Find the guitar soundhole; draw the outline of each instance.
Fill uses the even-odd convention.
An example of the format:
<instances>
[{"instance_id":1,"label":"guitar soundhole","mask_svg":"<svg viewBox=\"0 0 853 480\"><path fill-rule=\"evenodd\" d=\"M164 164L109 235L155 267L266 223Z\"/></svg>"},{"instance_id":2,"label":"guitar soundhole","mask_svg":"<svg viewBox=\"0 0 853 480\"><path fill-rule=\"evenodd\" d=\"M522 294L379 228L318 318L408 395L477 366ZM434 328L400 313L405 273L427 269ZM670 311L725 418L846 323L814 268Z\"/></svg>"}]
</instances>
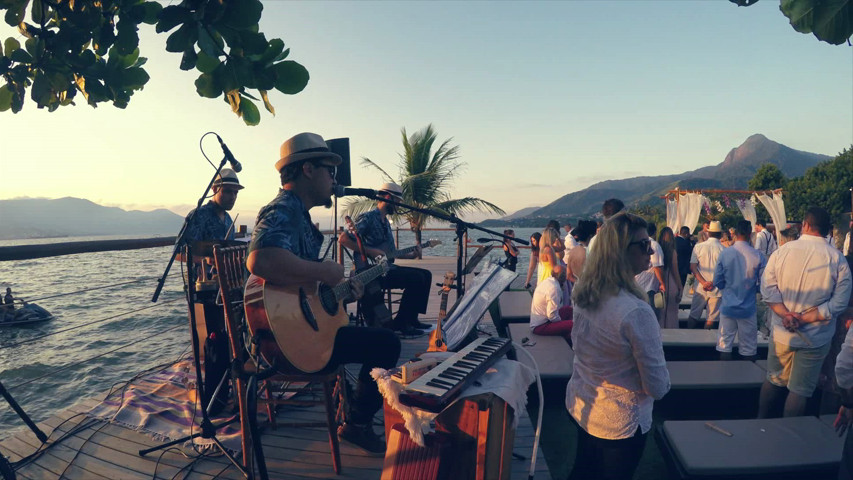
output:
<instances>
[{"instance_id":1,"label":"guitar soundhole","mask_svg":"<svg viewBox=\"0 0 853 480\"><path fill-rule=\"evenodd\" d=\"M319 297L323 308L325 312L331 316L336 315L338 311L339 305L331 288L325 285L320 285L319 290Z\"/></svg>"}]
</instances>

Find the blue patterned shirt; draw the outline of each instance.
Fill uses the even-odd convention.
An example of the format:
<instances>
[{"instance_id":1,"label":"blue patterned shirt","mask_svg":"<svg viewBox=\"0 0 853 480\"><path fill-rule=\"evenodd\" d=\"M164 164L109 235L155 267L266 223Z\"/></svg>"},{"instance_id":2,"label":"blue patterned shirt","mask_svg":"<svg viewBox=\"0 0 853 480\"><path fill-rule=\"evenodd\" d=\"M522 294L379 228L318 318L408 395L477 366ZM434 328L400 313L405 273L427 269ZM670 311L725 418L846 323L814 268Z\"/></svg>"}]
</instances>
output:
<instances>
[{"instance_id":1,"label":"blue patterned shirt","mask_svg":"<svg viewBox=\"0 0 853 480\"><path fill-rule=\"evenodd\" d=\"M319 256L324 237L312 222L309 212L300 198L295 194L288 190L281 189L276 197L267 205L260 210L254 228L250 245L249 252L264 248L272 247L283 248L306 260L319 261Z\"/></svg>"},{"instance_id":2,"label":"blue patterned shirt","mask_svg":"<svg viewBox=\"0 0 853 480\"><path fill-rule=\"evenodd\" d=\"M395 243L390 223L387 218L383 220L381 213L378 209L374 209L359 216L356 221L356 229L365 247L382 249L386 254L396 251ZM348 232L348 235L354 240L354 236Z\"/></svg>"},{"instance_id":3,"label":"blue patterned shirt","mask_svg":"<svg viewBox=\"0 0 853 480\"><path fill-rule=\"evenodd\" d=\"M185 238L186 242L221 240L225 239L230 240L234 240L234 232L232 228L233 220L226 211L224 220L219 217L218 212L222 211L220 207L211 200L201 207L197 209L195 216L187 227L187 232ZM228 236L226 239L226 232L228 232ZM192 215L192 210L188 216Z\"/></svg>"}]
</instances>

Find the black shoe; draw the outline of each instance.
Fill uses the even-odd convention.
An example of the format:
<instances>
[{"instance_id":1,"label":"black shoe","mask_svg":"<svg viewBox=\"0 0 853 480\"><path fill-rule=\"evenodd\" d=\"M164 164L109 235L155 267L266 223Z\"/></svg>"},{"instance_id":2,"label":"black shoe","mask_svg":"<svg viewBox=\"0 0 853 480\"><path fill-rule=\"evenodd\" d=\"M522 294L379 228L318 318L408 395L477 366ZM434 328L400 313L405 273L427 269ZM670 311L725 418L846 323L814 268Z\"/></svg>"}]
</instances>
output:
<instances>
[{"instance_id":1,"label":"black shoe","mask_svg":"<svg viewBox=\"0 0 853 480\"><path fill-rule=\"evenodd\" d=\"M422 336L426 334L424 331L407 326L403 326L405 327L394 329L400 336L405 337L411 337L413 338Z\"/></svg>"},{"instance_id":2,"label":"black shoe","mask_svg":"<svg viewBox=\"0 0 853 480\"><path fill-rule=\"evenodd\" d=\"M385 455L386 445L382 438L374 432L371 425L366 425L362 426L349 423L346 423L338 428L338 435L340 439L349 443L359 448L369 455L380 457Z\"/></svg>"},{"instance_id":3,"label":"black shoe","mask_svg":"<svg viewBox=\"0 0 853 480\"><path fill-rule=\"evenodd\" d=\"M414 321L410 326L415 329L426 330L431 330L433 327L433 325L428 324L418 321Z\"/></svg>"}]
</instances>

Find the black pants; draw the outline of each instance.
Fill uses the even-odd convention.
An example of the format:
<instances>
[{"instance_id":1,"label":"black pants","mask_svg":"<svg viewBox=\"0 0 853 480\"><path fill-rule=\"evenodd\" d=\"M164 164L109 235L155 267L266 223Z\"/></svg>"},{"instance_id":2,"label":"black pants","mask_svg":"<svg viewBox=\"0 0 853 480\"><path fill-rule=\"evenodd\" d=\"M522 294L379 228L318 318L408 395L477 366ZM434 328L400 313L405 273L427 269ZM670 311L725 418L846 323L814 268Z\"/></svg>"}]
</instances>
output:
<instances>
[{"instance_id":1,"label":"black pants","mask_svg":"<svg viewBox=\"0 0 853 480\"><path fill-rule=\"evenodd\" d=\"M418 321L418 314L426 313L428 299L432 281L432 273L428 270L411 267L394 266L382 279L382 288L402 288L403 292L395 322L397 326L412 326Z\"/></svg>"},{"instance_id":2,"label":"black pants","mask_svg":"<svg viewBox=\"0 0 853 480\"><path fill-rule=\"evenodd\" d=\"M370 375L370 371L376 367L388 369L396 366L401 350L401 345L397 336L391 331L383 328L355 327L346 326L339 329L335 339L334 349L329 364L329 368L344 364L357 363L363 364L358 377L358 382L353 397L349 399L350 409L350 414L347 420L355 424L363 425L371 422L372 418L382 405L382 399L375 382Z\"/></svg>"},{"instance_id":3,"label":"black pants","mask_svg":"<svg viewBox=\"0 0 853 480\"><path fill-rule=\"evenodd\" d=\"M618 479L631 480L643 453L647 434L642 434L639 426L633 437L616 440L608 440L595 437L587 433L582 427L578 426L578 442L575 463L569 480L585 480L600 479L605 480Z\"/></svg>"}]
</instances>

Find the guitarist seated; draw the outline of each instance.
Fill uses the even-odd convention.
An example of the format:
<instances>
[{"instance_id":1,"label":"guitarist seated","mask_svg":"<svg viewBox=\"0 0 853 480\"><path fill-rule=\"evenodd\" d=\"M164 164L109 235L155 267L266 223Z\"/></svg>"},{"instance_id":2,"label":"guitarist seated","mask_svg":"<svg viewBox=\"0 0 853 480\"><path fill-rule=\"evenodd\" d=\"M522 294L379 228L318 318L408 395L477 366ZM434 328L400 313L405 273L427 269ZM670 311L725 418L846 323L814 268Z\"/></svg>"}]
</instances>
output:
<instances>
[{"instance_id":1,"label":"guitarist seated","mask_svg":"<svg viewBox=\"0 0 853 480\"><path fill-rule=\"evenodd\" d=\"M324 237L311 221L309 209L321 205L331 208L336 169L342 160L340 156L331 152L321 136L311 133L301 133L283 143L280 150L280 160L275 164L280 173L282 187L275 199L259 211L247 259L247 268L251 273L269 283L286 287L320 282L334 286L344 281L344 266L331 262L322 262L318 259ZM350 399L350 407L345 424L338 431L340 438L378 456L384 456L385 442L372 429L372 418L382 406L382 398L369 372L375 367L387 369L396 366L401 347L399 339L387 329L343 326L337 330L330 359L326 368L349 363L362 364L354 394Z\"/></svg>"},{"instance_id":2,"label":"guitarist seated","mask_svg":"<svg viewBox=\"0 0 853 480\"><path fill-rule=\"evenodd\" d=\"M422 329L430 329L430 325L419 322L418 314L425 314L433 275L429 270L411 267L404 267L394 265L386 275L379 280L383 288L403 288L403 293L397 315L389 327L406 335L423 335ZM396 206L378 199L377 208L359 216L356 221L356 229L361 238L364 249L368 257L386 256L392 264L394 258L418 258L421 252L421 245L416 245L413 251L407 254L401 254L396 251L392 230L387 217L396 213ZM378 189L379 197L402 201L402 190L399 185L392 183L385 183ZM344 231L339 237L339 243L354 252L358 252L358 246L353 234Z\"/></svg>"}]
</instances>

